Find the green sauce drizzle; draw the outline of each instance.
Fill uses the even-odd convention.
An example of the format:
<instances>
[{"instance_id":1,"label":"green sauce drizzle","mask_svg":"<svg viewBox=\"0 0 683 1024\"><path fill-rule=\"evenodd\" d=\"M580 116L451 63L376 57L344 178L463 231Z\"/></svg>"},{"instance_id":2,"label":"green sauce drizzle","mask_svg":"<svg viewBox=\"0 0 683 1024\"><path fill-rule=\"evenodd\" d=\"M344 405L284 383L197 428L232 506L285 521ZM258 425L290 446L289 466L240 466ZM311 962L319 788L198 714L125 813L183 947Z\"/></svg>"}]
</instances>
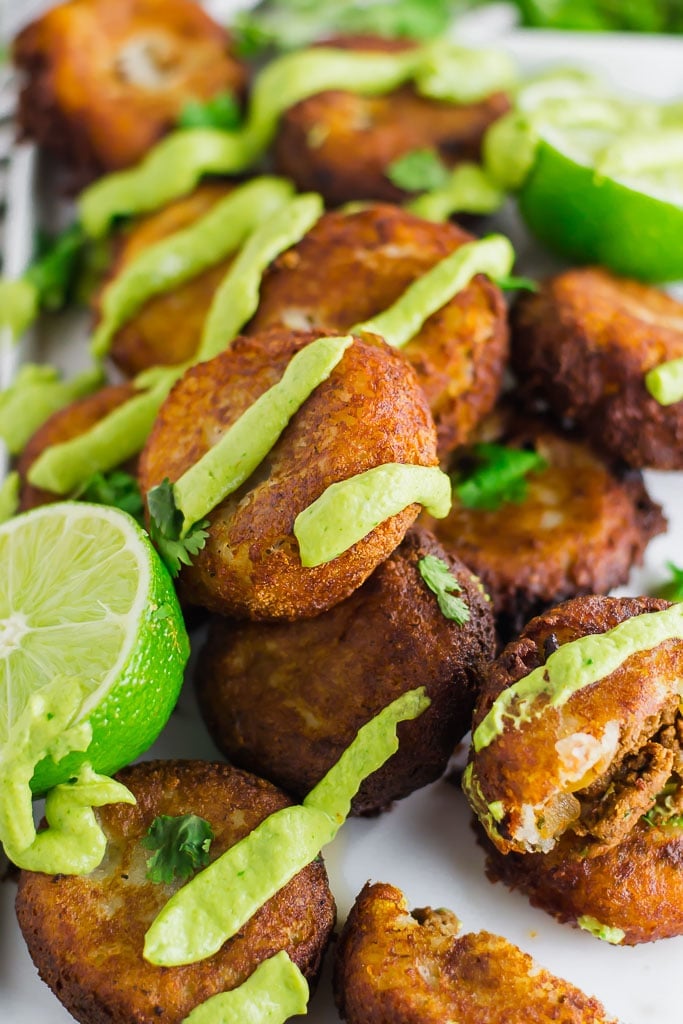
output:
<instances>
[{"instance_id":1,"label":"green sauce drizzle","mask_svg":"<svg viewBox=\"0 0 683 1024\"><path fill-rule=\"evenodd\" d=\"M270 63L255 79L245 126L233 134L210 129L174 132L157 145L137 167L105 177L84 192L80 201L80 215L85 230L95 238L105 233L114 217L152 210L192 190L204 174L238 174L253 164L265 151L274 136L281 113L303 99L329 89L342 89L365 95L389 93L412 78L422 95L455 102L472 102L511 84L515 72L506 57L481 51L471 52L447 43L440 42L393 54L345 51L332 48L316 48L286 55Z\"/></svg>"},{"instance_id":2,"label":"green sauce drizzle","mask_svg":"<svg viewBox=\"0 0 683 1024\"><path fill-rule=\"evenodd\" d=\"M502 692L473 734L473 746L476 753L487 747L504 729L506 720L518 727L522 722L531 720L533 705L540 695L546 695L549 699L546 706L557 708L565 704L573 694L613 673L632 655L651 649L668 640L683 639L683 605L677 604L662 611L645 613L625 620L606 633L588 635L563 645L548 658L547 662Z\"/></svg>"},{"instance_id":3,"label":"green sauce drizzle","mask_svg":"<svg viewBox=\"0 0 683 1024\"><path fill-rule=\"evenodd\" d=\"M184 1020L183 1024L281 1024L293 1016L306 1013L309 994L308 984L300 970L291 960L286 952L283 950L261 963L247 980L236 989L217 994L195 1008Z\"/></svg>"},{"instance_id":4,"label":"green sauce drizzle","mask_svg":"<svg viewBox=\"0 0 683 1024\"><path fill-rule=\"evenodd\" d=\"M13 340L17 341L34 321L38 314L40 305L38 288L33 284L23 279L14 280L0 280L0 328L6 327L10 330Z\"/></svg>"},{"instance_id":5,"label":"green sauce drizzle","mask_svg":"<svg viewBox=\"0 0 683 1024\"><path fill-rule=\"evenodd\" d=\"M136 803L131 793L118 782L94 773L89 765L83 765L75 779L50 791L46 800L45 812L49 827L37 834L34 826L30 783L36 764L49 755L57 762L68 753L87 750L92 736L89 723L71 724L83 704L84 690L78 680L68 677L58 677L31 697L12 731L11 744L0 753L0 840L9 858L19 867L49 873L85 874L97 867L105 853L106 839L92 811L93 807L116 802Z\"/></svg>"},{"instance_id":6,"label":"green sauce drizzle","mask_svg":"<svg viewBox=\"0 0 683 1024\"><path fill-rule=\"evenodd\" d=\"M514 262L514 251L508 239L501 235L492 235L487 238L465 244L441 261L410 285L395 303L382 313L352 328L353 333L370 332L382 336L390 345L400 348L412 339L431 315L441 308L469 283L476 274L485 273L494 278L502 277L509 274Z\"/></svg>"},{"instance_id":7,"label":"green sauce drizzle","mask_svg":"<svg viewBox=\"0 0 683 1024\"><path fill-rule=\"evenodd\" d=\"M436 222L444 222L457 212L466 212L484 214L492 213L499 209L505 198L505 193L480 166L464 162L454 169L445 183L426 192L406 204L406 209L424 219Z\"/></svg>"},{"instance_id":8,"label":"green sauce drizzle","mask_svg":"<svg viewBox=\"0 0 683 1024\"><path fill-rule=\"evenodd\" d=\"M645 377L645 385L648 392L661 406L668 406L683 400L683 357L663 363L649 371Z\"/></svg>"},{"instance_id":9,"label":"green sauce drizzle","mask_svg":"<svg viewBox=\"0 0 683 1024\"><path fill-rule=\"evenodd\" d=\"M41 425L52 415L72 402L93 392L103 384L104 376L100 368L88 370L69 381L62 381L58 370L48 365L25 364L20 369L12 384L0 394L0 435L11 454L18 454Z\"/></svg>"},{"instance_id":10,"label":"green sauce drizzle","mask_svg":"<svg viewBox=\"0 0 683 1024\"><path fill-rule=\"evenodd\" d=\"M219 202L205 215L189 227L175 233L143 251L104 292L102 303L103 317L92 339L91 348L93 355L100 358L105 355L115 334L151 297L168 291L220 262L241 246L248 235L258 224L268 220L293 194L293 185L286 180L272 177L260 177L240 187Z\"/></svg>"},{"instance_id":11,"label":"green sauce drizzle","mask_svg":"<svg viewBox=\"0 0 683 1024\"><path fill-rule=\"evenodd\" d=\"M138 453L143 447L163 401L178 377L182 374L184 367L173 367L159 374L153 388L136 395L110 413L86 432L70 440L47 448L29 468L28 479L32 485L62 495L69 494L96 472L107 472Z\"/></svg>"},{"instance_id":12,"label":"green sauce drizzle","mask_svg":"<svg viewBox=\"0 0 683 1024\"><path fill-rule=\"evenodd\" d=\"M451 504L451 486L449 477L437 467L392 463L379 466L345 480L330 485L321 496L295 518L294 533L299 544L302 566L311 567L328 562L340 555L366 536L382 522L416 502L421 504L434 518L443 518L448 514Z\"/></svg>"},{"instance_id":13,"label":"green sauce drizzle","mask_svg":"<svg viewBox=\"0 0 683 1024\"><path fill-rule=\"evenodd\" d=\"M589 932L596 937L611 944L616 945L621 944L625 936L625 932L620 928L603 924L595 918L589 915L583 915L577 919L577 923L581 929Z\"/></svg>"},{"instance_id":14,"label":"green sauce drizzle","mask_svg":"<svg viewBox=\"0 0 683 1024\"><path fill-rule=\"evenodd\" d=\"M173 896L156 917L145 936L144 957L151 963L162 966L172 966L196 962L212 955L253 916L260 907L317 856L323 846L330 842L345 819L352 799L364 779L379 768L399 748L395 730L399 722L417 718L431 703L421 688L402 695L362 727L339 761L309 794L301 805L283 808L268 817L249 834L196 876Z\"/></svg>"},{"instance_id":15,"label":"green sauce drizzle","mask_svg":"<svg viewBox=\"0 0 683 1024\"><path fill-rule=\"evenodd\" d=\"M19 504L20 478L18 472L14 471L9 473L0 486L0 524L5 522L16 514Z\"/></svg>"},{"instance_id":16,"label":"green sauce drizzle","mask_svg":"<svg viewBox=\"0 0 683 1024\"><path fill-rule=\"evenodd\" d=\"M265 269L281 253L302 239L323 213L323 201L319 195L314 193L300 196L278 209L272 217L260 225L249 238L218 288L207 316L196 361L206 361L220 353L254 314L258 307L260 285Z\"/></svg>"},{"instance_id":17,"label":"green sauce drizzle","mask_svg":"<svg viewBox=\"0 0 683 1024\"><path fill-rule=\"evenodd\" d=\"M323 337L301 349L290 361L281 379L253 403L226 432L217 443L173 485L176 505L184 514L183 534L247 480L273 447L292 417L320 383L327 379L353 341L351 336L341 337Z\"/></svg>"}]
</instances>

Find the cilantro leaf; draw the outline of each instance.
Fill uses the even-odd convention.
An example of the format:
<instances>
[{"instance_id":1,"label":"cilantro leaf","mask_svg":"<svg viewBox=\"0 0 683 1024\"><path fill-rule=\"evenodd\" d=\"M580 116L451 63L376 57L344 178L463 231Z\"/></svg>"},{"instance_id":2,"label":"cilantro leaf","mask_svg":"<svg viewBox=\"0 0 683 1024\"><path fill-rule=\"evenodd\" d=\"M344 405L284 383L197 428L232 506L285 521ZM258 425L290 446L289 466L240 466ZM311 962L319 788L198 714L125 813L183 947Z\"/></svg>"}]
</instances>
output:
<instances>
[{"instance_id":1,"label":"cilantro leaf","mask_svg":"<svg viewBox=\"0 0 683 1024\"><path fill-rule=\"evenodd\" d=\"M389 164L386 170L386 175L393 184L400 188L410 192L423 192L444 186L449 179L450 173L436 150L427 148L413 150Z\"/></svg>"},{"instance_id":2,"label":"cilantro leaf","mask_svg":"<svg viewBox=\"0 0 683 1024\"><path fill-rule=\"evenodd\" d=\"M537 282L529 277L509 275L494 279L494 283L503 291L523 290L535 293L539 291L539 286Z\"/></svg>"},{"instance_id":3,"label":"cilantro leaf","mask_svg":"<svg viewBox=\"0 0 683 1024\"><path fill-rule=\"evenodd\" d=\"M673 602L683 601L683 568L680 568L674 563L668 560L667 565L671 578L657 590L657 596Z\"/></svg>"},{"instance_id":4,"label":"cilantro leaf","mask_svg":"<svg viewBox=\"0 0 683 1024\"><path fill-rule=\"evenodd\" d=\"M209 861L208 853L214 834L210 824L204 819L192 813L180 816L159 815L152 823L147 833L140 841L144 848L157 851L148 861L147 870L147 878L153 882L169 884L176 878L184 881L194 872L206 866Z\"/></svg>"},{"instance_id":5,"label":"cilantro leaf","mask_svg":"<svg viewBox=\"0 0 683 1024\"><path fill-rule=\"evenodd\" d=\"M184 536L181 536L184 518L181 510L177 508L172 484L166 477L161 483L148 492L147 499L150 516L150 534L163 560L172 576L177 576L182 565L191 565L191 558L204 548L208 535L208 520L203 520L193 525Z\"/></svg>"},{"instance_id":6,"label":"cilantro leaf","mask_svg":"<svg viewBox=\"0 0 683 1024\"><path fill-rule=\"evenodd\" d=\"M76 223L67 229L54 239L48 241L44 239L39 243L39 254L22 276L37 289L40 307L49 311L58 311L67 304L79 273L87 241L86 236L80 224Z\"/></svg>"},{"instance_id":7,"label":"cilantro leaf","mask_svg":"<svg viewBox=\"0 0 683 1024\"><path fill-rule=\"evenodd\" d=\"M242 118L239 104L233 93L229 91L223 91L204 101L198 100L188 100L182 108L177 122L178 127L186 129L203 128L211 128L227 130L233 130L239 128Z\"/></svg>"},{"instance_id":8,"label":"cilantro leaf","mask_svg":"<svg viewBox=\"0 0 683 1024\"><path fill-rule=\"evenodd\" d=\"M85 481L74 496L81 500L99 504L113 506L126 512L142 524L143 520L143 503L137 481L132 475L120 470L115 470L108 474L97 472Z\"/></svg>"},{"instance_id":9,"label":"cilantro leaf","mask_svg":"<svg viewBox=\"0 0 683 1024\"><path fill-rule=\"evenodd\" d=\"M462 593L462 588L450 570L446 562L436 556L426 555L418 561L418 568L422 578L428 587L436 596L439 607L445 618L455 621L457 625L463 625L470 620L470 612L465 600L454 595Z\"/></svg>"},{"instance_id":10,"label":"cilantro leaf","mask_svg":"<svg viewBox=\"0 0 683 1024\"><path fill-rule=\"evenodd\" d=\"M461 503L466 507L494 511L507 502L520 503L525 500L528 488L526 478L528 473L544 469L547 465L547 461L535 452L488 443L474 445L473 452L478 464L469 475L456 479L454 490Z\"/></svg>"}]
</instances>

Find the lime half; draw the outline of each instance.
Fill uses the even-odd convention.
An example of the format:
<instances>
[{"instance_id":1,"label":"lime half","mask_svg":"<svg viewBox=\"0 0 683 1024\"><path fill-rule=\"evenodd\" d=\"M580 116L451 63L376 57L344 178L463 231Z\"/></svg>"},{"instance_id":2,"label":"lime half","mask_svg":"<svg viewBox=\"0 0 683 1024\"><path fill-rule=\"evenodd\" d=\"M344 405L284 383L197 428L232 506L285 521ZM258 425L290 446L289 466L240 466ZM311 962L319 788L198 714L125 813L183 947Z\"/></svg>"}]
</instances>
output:
<instances>
[{"instance_id":1,"label":"lime half","mask_svg":"<svg viewBox=\"0 0 683 1024\"><path fill-rule=\"evenodd\" d=\"M520 208L529 227L538 238L560 254L581 263L600 263L619 273L651 282L683 280L683 204L658 198L663 192L656 175L642 175L637 188L631 176L628 186L612 177L600 176L592 166L576 158L554 140L542 137L536 151L536 159L519 195Z\"/></svg>"},{"instance_id":2,"label":"lime half","mask_svg":"<svg viewBox=\"0 0 683 1024\"><path fill-rule=\"evenodd\" d=\"M44 506L8 521L0 527L0 762L17 755L16 745L33 698L59 677L77 678L83 687L83 701L70 725L88 722L93 732L87 751L69 753L57 763L46 755L38 764L30 786L37 795L68 779L86 759L98 773L111 774L146 750L164 726L178 698L189 645L176 595L167 572L142 529L128 515L116 509L83 503L68 502Z\"/></svg>"}]
</instances>

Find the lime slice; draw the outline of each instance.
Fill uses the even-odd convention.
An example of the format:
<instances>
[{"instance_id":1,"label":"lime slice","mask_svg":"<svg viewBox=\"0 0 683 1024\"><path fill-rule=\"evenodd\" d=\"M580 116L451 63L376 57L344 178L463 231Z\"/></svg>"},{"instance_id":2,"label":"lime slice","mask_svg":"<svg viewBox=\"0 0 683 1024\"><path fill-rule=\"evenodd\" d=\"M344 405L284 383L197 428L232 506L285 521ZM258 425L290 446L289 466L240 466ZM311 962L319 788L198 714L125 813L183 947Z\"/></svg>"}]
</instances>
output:
<instances>
[{"instance_id":1,"label":"lime slice","mask_svg":"<svg viewBox=\"0 0 683 1024\"><path fill-rule=\"evenodd\" d=\"M70 727L87 722L93 733L87 751L67 753L58 763L46 755L38 764L30 787L38 794L70 778L86 759L98 773L112 774L148 748L166 723L180 691L189 646L179 606L169 576L142 529L128 515L114 508L68 502L44 506L5 522L0 528L0 764L17 756L17 744L37 694L53 692L55 677L77 678L82 689L81 705L71 718ZM47 707L48 718L58 712Z\"/></svg>"},{"instance_id":2,"label":"lime slice","mask_svg":"<svg viewBox=\"0 0 683 1024\"><path fill-rule=\"evenodd\" d=\"M582 160L580 154L562 143L559 136L548 133L539 141L533 166L519 194L520 209L529 227L538 238L560 254L581 263L596 263L606 265L618 273L651 282L683 280L683 204L663 199L661 175L654 171L640 175L637 182L630 175L628 185L611 177L598 175L589 161Z\"/></svg>"}]
</instances>

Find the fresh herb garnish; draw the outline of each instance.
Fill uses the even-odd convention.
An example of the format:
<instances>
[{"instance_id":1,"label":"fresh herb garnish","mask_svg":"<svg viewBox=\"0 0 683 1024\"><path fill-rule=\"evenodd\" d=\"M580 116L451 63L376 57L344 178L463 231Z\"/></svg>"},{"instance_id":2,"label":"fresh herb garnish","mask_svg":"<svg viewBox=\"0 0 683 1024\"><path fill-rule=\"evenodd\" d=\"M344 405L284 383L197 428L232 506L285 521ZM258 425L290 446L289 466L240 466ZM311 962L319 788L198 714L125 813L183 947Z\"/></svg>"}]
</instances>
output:
<instances>
[{"instance_id":1,"label":"fresh herb garnish","mask_svg":"<svg viewBox=\"0 0 683 1024\"><path fill-rule=\"evenodd\" d=\"M143 503L137 481L131 474L121 470L115 470L107 474L96 472L83 483L74 496L81 500L98 504L113 506L127 512L141 524L143 520Z\"/></svg>"},{"instance_id":2,"label":"fresh herb garnish","mask_svg":"<svg viewBox=\"0 0 683 1024\"><path fill-rule=\"evenodd\" d=\"M426 585L436 596L439 607L444 617L455 622L459 625L463 625L470 620L470 611L464 599L454 596L462 592L462 587L452 573L446 562L436 556L426 555L418 561L418 569Z\"/></svg>"},{"instance_id":3,"label":"fresh herb garnish","mask_svg":"<svg viewBox=\"0 0 683 1024\"><path fill-rule=\"evenodd\" d=\"M178 118L178 127L187 129L202 128L211 128L227 130L236 130L241 124L241 113L239 104L233 93L229 91L224 91L216 94L212 97L204 101L196 100L190 100L185 103Z\"/></svg>"},{"instance_id":4,"label":"fresh herb garnish","mask_svg":"<svg viewBox=\"0 0 683 1024\"><path fill-rule=\"evenodd\" d=\"M403 156L393 161L386 169L386 175L393 184L400 188L410 192L424 192L443 187L449 181L450 173L436 150L429 148L411 150Z\"/></svg>"},{"instance_id":5,"label":"fresh herb garnish","mask_svg":"<svg viewBox=\"0 0 683 1024\"><path fill-rule=\"evenodd\" d=\"M466 507L494 511L507 502L519 503L525 500L528 487L526 479L527 474L544 469L547 465L547 461L535 452L491 443L482 443L474 446L472 452L478 464L468 475L456 478L454 490L462 505Z\"/></svg>"},{"instance_id":6,"label":"fresh herb garnish","mask_svg":"<svg viewBox=\"0 0 683 1024\"><path fill-rule=\"evenodd\" d=\"M660 597L673 602L683 601L683 568L680 568L674 563L668 560L667 565L671 578L657 590L656 596Z\"/></svg>"},{"instance_id":7,"label":"fresh herb garnish","mask_svg":"<svg viewBox=\"0 0 683 1024\"><path fill-rule=\"evenodd\" d=\"M204 819L192 813L180 816L161 815L154 819L147 833L140 841L144 848L157 851L148 861L147 870L147 878L155 883L169 884L176 878L185 881L196 871L207 866L209 859L208 853L214 834L210 824Z\"/></svg>"},{"instance_id":8,"label":"fresh herb garnish","mask_svg":"<svg viewBox=\"0 0 683 1024\"><path fill-rule=\"evenodd\" d=\"M207 519L196 523L181 537L184 519L181 509L177 508L172 484L167 477L162 482L147 493L148 506L150 514L150 534L163 560L173 577L177 576L182 564L191 565L191 558L204 548L208 535L205 528L209 525Z\"/></svg>"},{"instance_id":9,"label":"fresh herb garnish","mask_svg":"<svg viewBox=\"0 0 683 1024\"><path fill-rule=\"evenodd\" d=\"M539 290L538 282L528 277L522 276L507 275L494 280L494 282L501 290L506 291L522 290L537 293Z\"/></svg>"},{"instance_id":10,"label":"fresh herb garnish","mask_svg":"<svg viewBox=\"0 0 683 1024\"><path fill-rule=\"evenodd\" d=\"M39 240L39 253L24 274L24 279L37 289L39 308L50 311L57 311L63 308L70 298L78 276L87 240L86 236L81 226L77 222L52 240L44 239Z\"/></svg>"},{"instance_id":11,"label":"fresh herb garnish","mask_svg":"<svg viewBox=\"0 0 683 1024\"><path fill-rule=\"evenodd\" d=\"M390 38L403 37L424 41L437 37L447 29L456 10L461 10L471 5L467 0L367 0L363 5L353 0L262 0L251 12L242 12L237 15L233 27L239 54L244 57L257 57L270 49L287 50L305 46L319 39L339 34L377 35Z\"/></svg>"}]
</instances>

